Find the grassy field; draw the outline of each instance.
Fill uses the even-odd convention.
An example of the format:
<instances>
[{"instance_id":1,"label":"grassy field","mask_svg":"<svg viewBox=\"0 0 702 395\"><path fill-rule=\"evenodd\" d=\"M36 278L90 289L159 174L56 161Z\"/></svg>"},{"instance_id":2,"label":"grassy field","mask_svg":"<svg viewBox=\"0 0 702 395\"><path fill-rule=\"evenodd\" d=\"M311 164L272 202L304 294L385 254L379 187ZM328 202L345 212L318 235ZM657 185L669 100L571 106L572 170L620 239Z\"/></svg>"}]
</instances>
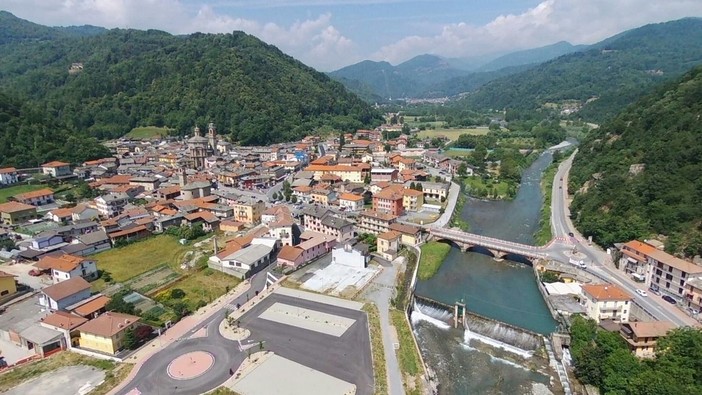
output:
<instances>
[{"instance_id":1,"label":"grassy field","mask_svg":"<svg viewBox=\"0 0 702 395\"><path fill-rule=\"evenodd\" d=\"M444 155L454 158L461 157L463 157L471 155L472 151L461 149L448 149L443 152Z\"/></svg>"},{"instance_id":2,"label":"grassy field","mask_svg":"<svg viewBox=\"0 0 702 395\"><path fill-rule=\"evenodd\" d=\"M508 197L509 184L504 181L499 181L496 183L491 179L486 180L481 177L466 177L465 182L468 188L468 191L471 196L503 199ZM482 191L487 192L487 195L481 192Z\"/></svg>"},{"instance_id":3,"label":"grassy field","mask_svg":"<svg viewBox=\"0 0 702 395\"><path fill-rule=\"evenodd\" d=\"M147 139L163 137L167 136L172 129L165 127L146 126L148 127L137 127L133 129L123 137L138 139Z\"/></svg>"},{"instance_id":4,"label":"grassy field","mask_svg":"<svg viewBox=\"0 0 702 395\"><path fill-rule=\"evenodd\" d=\"M29 192L38 190L49 187L45 184L34 184L32 185L17 185L10 187L0 189L0 203L7 202L8 198L17 194Z\"/></svg>"},{"instance_id":5,"label":"grassy field","mask_svg":"<svg viewBox=\"0 0 702 395\"><path fill-rule=\"evenodd\" d=\"M26 381L39 376L45 373L53 371L66 366L82 365L86 365L95 367L105 371L106 375L105 381L93 390L90 394L106 394L123 380L127 377L133 366L132 364L116 364L112 362L93 358L74 353L68 351L64 351L48 358L27 364L14 369L4 374L0 375L0 392L4 392Z\"/></svg>"},{"instance_id":6,"label":"grassy field","mask_svg":"<svg viewBox=\"0 0 702 395\"><path fill-rule=\"evenodd\" d=\"M374 393L376 395L384 395L388 393L386 362L383 345L378 309L376 305L368 302L362 309L367 313L370 333L375 384Z\"/></svg>"},{"instance_id":7,"label":"grassy field","mask_svg":"<svg viewBox=\"0 0 702 395\"><path fill-rule=\"evenodd\" d=\"M181 280L168 287L170 289L176 288L181 289L186 293L184 300L191 310L195 311L201 302L209 303L224 294L230 289L232 289L242 281L239 279L216 270L206 268L203 270L197 271L188 274Z\"/></svg>"},{"instance_id":8,"label":"grassy field","mask_svg":"<svg viewBox=\"0 0 702 395\"><path fill-rule=\"evenodd\" d=\"M549 242L553 237L551 227L551 212L552 190L555 174L558 168L558 164L551 164L544 172L541 183L541 187L544 197L544 201L541 209L540 216L539 227L537 231L534 235L535 243L538 245L543 245Z\"/></svg>"},{"instance_id":9,"label":"grassy field","mask_svg":"<svg viewBox=\"0 0 702 395\"><path fill-rule=\"evenodd\" d=\"M168 235L159 235L118 248L114 248L91 256L96 260L98 269L109 272L114 282L123 282L155 268L164 263L178 270L182 258L189 248L180 244L175 237ZM99 291L105 287L105 282L99 279L93 283L93 289Z\"/></svg>"},{"instance_id":10,"label":"grassy field","mask_svg":"<svg viewBox=\"0 0 702 395\"><path fill-rule=\"evenodd\" d=\"M444 260L452 247L448 244L434 241L430 241L421 247L421 255L418 272L419 279L424 280L430 279L439 269Z\"/></svg>"},{"instance_id":11,"label":"grassy field","mask_svg":"<svg viewBox=\"0 0 702 395\"><path fill-rule=\"evenodd\" d=\"M478 135L486 135L489 131L487 127L479 127L477 128L449 128L451 129L440 128L429 130L424 130L419 132L418 135L419 138L431 138L443 135L451 141L457 140L459 136L463 134Z\"/></svg>"}]
</instances>

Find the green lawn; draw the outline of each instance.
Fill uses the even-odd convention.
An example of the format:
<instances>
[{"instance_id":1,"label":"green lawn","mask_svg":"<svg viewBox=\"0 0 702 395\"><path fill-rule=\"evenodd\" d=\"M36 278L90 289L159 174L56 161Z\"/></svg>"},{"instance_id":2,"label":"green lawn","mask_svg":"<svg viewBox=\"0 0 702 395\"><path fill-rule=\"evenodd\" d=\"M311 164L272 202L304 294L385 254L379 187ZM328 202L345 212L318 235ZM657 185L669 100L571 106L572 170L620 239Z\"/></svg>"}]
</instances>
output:
<instances>
[{"instance_id":1,"label":"green lawn","mask_svg":"<svg viewBox=\"0 0 702 395\"><path fill-rule=\"evenodd\" d=\"M449 244L434 241L430 241L421 246L421 255L418 272L419 279L424 280L430 279L439 269L444 260L450 251L451 247Z\"/></svg>"},{"instance_id":2,"label":"green lawn","mask_svg":"<svg viewBox=\"0 0 702 395\"><path fill-rule=\"evenodd\" d=\"M96 260L98 269L109 272L115 282L123 282L165 263L170 267L180 271L179 265L183 256L190 246L182 246L175 237L168 235L158 235L118 248L114 248L91 256ZM99 279L92 283L95 290L101 290L106 286L103 280Z\"/></svg>"},{"instance_id":3,"label":"green lawn","mask_svg":"<svg viewBox=\"0 0 702 395\"><path fill-rule=\"evenodd\" d=\"M423 371L418 353L414 343L412 331L406 320L403 312L392 308L390 311L391 324L396 328L400 346L397 352L400 367L404 377L405 389L406 393L411 394L420 394L421 392L417 386L419 382L418 377L419 373ZM408 383L409 380L415 381L412 384Z\"/></svg>"},{"instance_id":4,"label":"green lawn","mask_svg":"<svg viewBox=\"0 0 702 395\"><path fill-rule=\"evenodd\" d=\"M148 127L137 127L133 129L125 135L125 137L139 139L148 139L169 136L169 132L173 130L166 127L146 126Z\"/></svg>"},{"instance_id":5,"label":"green lawn","mask_svg":"<svg viewBox=\"0 0 702 395\"><path fill-rule=\"evenodd\" d=\"M10 187L0 189L0 203L7 202L8 198L17 194L29 192L49 187L45 184L37 184L29 185L23 184L25 185L17 185Z\"/></svg>"},{"instance_id":6,"label":"green lawn","mask_svg":"<svg viewBox=\"0 0 702 395\"><path fill-rule=\"evenodd\" d=\"M201 301L208 304L225 293L236 286L242 281L237 278L213 269L206 268L206 269L194 272L187 275L181 280L171 285L169 289L177 288L183 290L186 294L183 300L187 303L192 312L196 310Z\"/></svg>"},{"instance_id":7,"label":"green lawn","mask_svg":"<svg viewBox=\"0 0 702 395\"><path fill-rule=\"evenodd\" d=\"M509 185L507 182L503 181L494 182L494 179L490 179L486 180L481 177L466 177L465 180L470 195L476 197L484 197L502 199L509 197L508 193Z\"/></svg>"},{"instance_id":8,"label":"green lawn","mask_svg":"<svg viewBox=\"0 0 702 395\"><path fill-rule=\"evenodd\" d=\"M373 393L376 395L383 395L388 393L387 374L386 362L383 345L382 335L380 327L380 320L377 306L372 303L367 303L363 308L367 315L370 335L374 373L375 385Z\"/></svg>"},{"instance_id":9,"label":"green lawn","mask_svg":"<svg viewBox=\"0 0 702 395\"><path fill-rule=\"evenodd\" d=\"M436 137L442 135L446 137L451 141L457 140L459 136L463 134L478 135L486 135L490 130L486 127L479 127L477 128L440 128L429 130L424 130L419 132L418 135L419 138L431 138Z\"/></svg>"}]
</instances>

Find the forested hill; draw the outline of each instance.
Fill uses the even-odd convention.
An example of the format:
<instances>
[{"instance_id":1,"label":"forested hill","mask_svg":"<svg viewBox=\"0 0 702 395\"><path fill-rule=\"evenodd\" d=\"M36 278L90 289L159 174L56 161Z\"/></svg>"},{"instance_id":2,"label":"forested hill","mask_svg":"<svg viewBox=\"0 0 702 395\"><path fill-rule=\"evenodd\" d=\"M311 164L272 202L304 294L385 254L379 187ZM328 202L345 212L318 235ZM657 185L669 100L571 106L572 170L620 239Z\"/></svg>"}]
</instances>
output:
<instances>
[{"instance_id":1,"label":"forested hill","mask_svg":"<svg viewBox=\"0 0 702 395\"><path fill-rule=\"evenodd\" d=\"M35 167L41 164L54 160L59 160L74 163L81 163L87 160L102 158L110 155L109 151L95 139L79 131L69 130L59 123L42 109L35 106L30 103L23 103L0 91L0 167L13 166L19 168Z\"/></svg>"},{"instance_id":2,"label":"forested hill","mask_svg":"<svg viewBox=\"0 0 702 395\"><path fill-rule=\"evenodd\" d=\"M84 130L97 138L111 138L123 135L136 126L164 125L186 134L195 126L214 122L223 133L231 133L233 139L247 145L295 140L320 127L349 130L379 123L381 118L368 104L346 91L342 85L254 37L241 32L229 34L195 34L187 36L174 36L160 31L112 30L97 35L83 36L74 32L55 36L43 34L40 40L27 33L36 25L16 18L12 26L31 39L11 41L0 46L0 85L5 89L44 107L72 130ZM82 63L82 71L69 73L72 63ZM55 29L65 33L67 29Z\"/></svg>"},{"instance_id":3,"label":"forested hill","mask_svg":"<svg viewBox=\"0 0 702 395\"><path fill-rule=\"evenodd\" d=\"M607 246L637 238L641 239L660 234L667 236L666 249L670 252L684 252L687 256L702 255L702 121L702 68L697 68L677 82L629 107L614 119L593 131L582 144L571 171L570 189L581 191L575 194L571 210L575 217L576 226L586 235L592 235L597 242Z\"/></svg>"},{"instance_id":4,"label":"forested hill","mask_svg":"<svg viewBox=\"0 0 702 395\"><path fill-rule=\"evenodd\" d=\"M625 107L649 92L657 84L678 78L693 67L702 63L702 18L687 18L670 22L648 25L622 33L593 46L587 50L565 55L523 72L495 80L481 87L479 91L465 98L460 104L472 108L490 108L497 109L510 108L531 110L541 108L544 104L572 100L587 102L579 113L584 119L600 122L617 114Z\"/></svg>"}]
</instances>

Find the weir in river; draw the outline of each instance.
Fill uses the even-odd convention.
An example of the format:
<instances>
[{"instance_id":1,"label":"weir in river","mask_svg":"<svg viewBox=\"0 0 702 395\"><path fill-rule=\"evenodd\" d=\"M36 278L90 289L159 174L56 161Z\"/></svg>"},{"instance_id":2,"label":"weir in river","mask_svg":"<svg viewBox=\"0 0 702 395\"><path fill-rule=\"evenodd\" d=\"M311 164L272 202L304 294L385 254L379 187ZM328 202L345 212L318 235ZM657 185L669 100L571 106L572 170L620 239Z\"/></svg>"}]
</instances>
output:
<instances>
[{"instance_id":1,"label":"weir in river","mask_svg":"<svg viewBox=\"0 0 702 395\"><path fill-rule=\"evenodd\" d=\"M536 352L543 344L543 337L554 331L557 325L539 292L532 268L528 265L506 259L499 263L489 256L472 252L463 252L453 246L440 269L431 280L418 281L414 294L439 302L450 307L442 312L440 306L424 306L420 303L416 305L420 313L417 317L413 311L412 321L424 359L437 375L440 394L496 393L531 394L534 385L548 385L551 377L538 371L539 367L549 364ZM521 188L513 201L489 201L468 199L459 216L470 225L470 232L525 244L533 244L533 234L537 228L543 199L540 188L541 174L551 161L551 153L546 153L523 172ZM468 312L465 323L468 329L452 330L452 303L464 300ZM515 364L515 356L523 362Z\"/></svg>"}]
</instances>

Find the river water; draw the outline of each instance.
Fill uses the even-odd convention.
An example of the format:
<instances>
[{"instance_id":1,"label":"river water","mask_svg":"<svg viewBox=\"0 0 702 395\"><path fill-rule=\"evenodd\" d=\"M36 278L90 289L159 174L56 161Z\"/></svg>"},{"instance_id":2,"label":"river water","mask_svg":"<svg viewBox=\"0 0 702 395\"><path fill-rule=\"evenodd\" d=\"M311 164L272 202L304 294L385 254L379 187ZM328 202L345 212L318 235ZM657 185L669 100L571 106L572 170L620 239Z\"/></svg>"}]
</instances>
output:
<instances>
[{"instance_id":1,"label":"river water","mask_svg":"<svg viewBox=\"0 0 702 395\"><path fill-rule=\"evenodd\" d=\"M538 289L531 266L527 264L508 260L497 262L489 256L475 252L462 253L459 248L453 247L438 272L431 280L417 282L416 294L451 305L462 298L468 310L490 318L543 334L551 333L557 327ZM475 342L466 341L467 333L423 320L413 320L418 341L426 362L437 374L440 394L532 394L532 383L548 384L548 376L510 362L509 353L487 347L476 347ZM472 199L467 200L460 215L469 224L471 233L484 235L527 244L533 244L533 233L537 230L543 198L540 187L540 182L543 171L552 161L552 155L547 151L524 171L520 188L514 201L484 201ZM440 314L433 314L441 319Z\"/></svg>"}]
</instances>

